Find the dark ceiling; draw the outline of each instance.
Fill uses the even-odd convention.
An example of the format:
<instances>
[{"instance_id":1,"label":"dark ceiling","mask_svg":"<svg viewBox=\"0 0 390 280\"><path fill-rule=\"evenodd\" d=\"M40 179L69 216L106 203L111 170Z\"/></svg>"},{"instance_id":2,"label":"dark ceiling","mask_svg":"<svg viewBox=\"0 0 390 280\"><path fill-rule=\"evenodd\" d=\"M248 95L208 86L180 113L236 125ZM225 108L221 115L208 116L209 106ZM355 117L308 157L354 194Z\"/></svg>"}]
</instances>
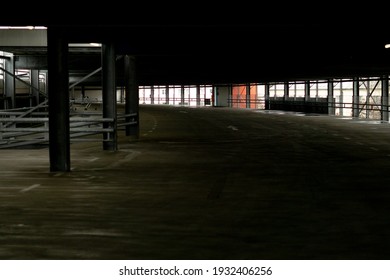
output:
<instances>
[{"instance_id":1,"label":"dark ceiling","mask_svg":"<svg viewBox=\"0 0 390 280\"><path fill-rule=\"evenodd\" d=\"M384 45L390 42L389 25L379 21L309 21L283 21L261 21L253 18L259 13L250 12L231 14L222 11L217 15L204 9L201 13L181 14L177 17L177 13L165 12L153 17L145 9L142 13L132 17L131 11L127 16L122 12L111 21L103 15L96 21L88 20L79 13L74 18L71 14L50 20L29 16L15 22L20 25L45 25L51 28L63 28L72 43L115 41L117 53L135 55L137 63L137 73L139 84L193 84L238 83L337 78L360 76L374 76L390 74L390 49L385 49ZM82 67L99 64L99 56L84 55L78 58L86 61ZM220 20L227 17L228 21Z\"/></svg>"},{"instance_id":2,"label":"dark ceiling","mask_svg":"<svg viewBox=\"0 0 390 280\"><path fill-rule=\"evenodd\" d=\"M384 49L388 37L388 31L381 26L372 25L300 24L216 24L204 25L182 24L184 25L88 26L66 27L72 41L100 41L111 40L116 43L118 54L130 54L136 56L139 82L143 84L165 84L230 83L260 82L301 79L321 79L335 77L370 76L390 74L390 49Z\"/></svg>"}]
</instances>

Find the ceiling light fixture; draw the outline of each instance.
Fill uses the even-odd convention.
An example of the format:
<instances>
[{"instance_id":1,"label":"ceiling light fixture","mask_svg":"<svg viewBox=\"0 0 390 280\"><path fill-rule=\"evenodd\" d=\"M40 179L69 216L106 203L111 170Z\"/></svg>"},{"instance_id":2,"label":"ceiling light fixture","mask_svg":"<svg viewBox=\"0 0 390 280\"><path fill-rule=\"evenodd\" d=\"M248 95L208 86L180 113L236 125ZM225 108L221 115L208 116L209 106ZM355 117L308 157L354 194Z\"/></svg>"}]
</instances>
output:
<instances>
[{"instance_id":1,"label":"ceiling light fixture","mask_svg":"<svg viewBox=\"0 0 390 280\"><path fill-rule=\"evenodd\" d=\"M390 48L390 44L386 44L385 47L386 49Z\"/></svg>"}]
</instances>

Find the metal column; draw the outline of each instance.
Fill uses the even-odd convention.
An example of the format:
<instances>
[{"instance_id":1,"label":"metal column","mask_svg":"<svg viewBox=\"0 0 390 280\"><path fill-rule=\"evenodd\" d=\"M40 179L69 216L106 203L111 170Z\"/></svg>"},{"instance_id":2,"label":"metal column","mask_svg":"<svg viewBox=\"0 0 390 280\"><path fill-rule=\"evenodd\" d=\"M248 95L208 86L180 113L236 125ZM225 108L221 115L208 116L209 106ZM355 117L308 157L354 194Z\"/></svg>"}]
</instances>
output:
<instances>
[{"instance_id":1,"label":"metal column","mask_svg":"<svg viewBox=\"0 0 390 280\"><path fill-rule=\"evenodd\" d=\"M250 89L251 85L250 84L246 84L246 108L250 108L251 103L250 100Z\"/></svg>"},{"instance_id":2,"label":"metal column","mask_svg":"<svg viewBox=\"0 0 390 280\"><path fill-rule=\"evenodd\" d=\"M270 109L270 87L268 83L265 83L264 88L264 93L265 105L265 109L268 110Z\"/></svg>"},{"instance_id":3,"label":"metal column","mask_svg":"<svg viewBox=\"0 0 390 280\"><path fill-rule=\"evenodd\" d=\"M48 80L49 122L49 145L50 171L70 171L70 161L69 118L69 84L68 61L68 42L60 30L49 27L47 35L48 39Z\"/></svg>"},{"instance_id":4,"label":"metal column","mask_svg":"<svg viewBox=\"0 0 390 280\"><path fill-rule=\"evenodd\" d=\"M169 97L170 89L169 85L166 85L165 90L165 96L166 94L165 99L166 99L165 102L168 106L169 102Z\"/></svg>"},{"instance_id":5,"label":"metal column","mask_svg":"<svg viewBox=\"0 0 390 280\"><path fill-rule=\"evenodd\" d=\"M304 90L305 94L304 95L304 101L307 102L310 100L310 81L305 81L305 85Z\"/></svg>"},{"instance_id":6,"label":"metal column","mask_svg":"<svg viewBox=\"0 0 390 280\"><path fill-rule=\"evenodd\" d=\"M328 100L328 115L335 115L335 111L334 94L334 87L333 80L328 80L327 86Z\"/></svg>"},{"instance_id":7,"label":"metal column","mask_svg":"<svg viewBox=\"0 0 390 280\"><path fill-rule=\"evenodd\" d=\"M126 117L126 123L131 122L137 122L134 124L126 124L126 136L134 136L139 137L139 92L136 78L135 59L134 57L127 55L124 56L125 72L125 114L137 114L134 116Z\"/></svg>"},{"instance_id":8,"label":"metal column","mask_svg":"<svg viewBox=\"0 0 390 280\"><path fill-rule=\"evenodd\" d=\"M358 78L354 78L353 81L353 92L352 109L353 107L352 117L359 117L359 80Z\"/></svg>"},{"instance_id":9,"label":"metal column","mask_svg":"<svg viewBox=\"0 0 390 280\"><path fill-rule=\"evenodd\" d=\"M339 107L339 115L342 116L344 115L344 109L343 111L344 105L344 101L343 88L343 84L342 80L339 81L340 89L339 94L340 92L338 105Z\"/></svg>"},{"instance_id":10,"label":"metal column","mask_svg":"<svg viewBox=\"0 0 390 280\"><path fill-rule=\"evenodd\" d=\"M284 96L283 98L285 102L289 97L289 82L285 82L284 85Z\"/></svg>"},{"instance_id":11,"label":"metal column","mask_svg":"<svg viewBox=\"0 0 390 280\"><path fill-rule=\"evenodd\" d=\"M5 72L4 75L5 91L5 96L7 99L7 106L8 108L12 108L16 107L15 100L15 62L13 54L5 59L5 68L9 73Z\"/></svg>"},{"instance_id":12,"label":"metal column","mask_svg":"<svg viewBox=\"0 0 390 280\"><path fill-rule=\"evenodd\" d=\"M196 106L200 106L201 105L200 98L201 100L200 95L201 95L200 92L200 85L197 85L196 88Z\"/></svg>"},{"instance_id":13,"label":"metal column","mask_svg":"<svg viewBox=\"0 0 390 280\"><path fill-rule=\"evenodd\" d=\"M103 150L117 150L117 139L116 118L117 120L116 111L117 102L116 97L116 76L115 69L116 71L115 62L116 62L115 47L113 43L103 43L102 46L102 87L103 91L102 95L103 107L103 118L108 118L113 119L113 122L103 122L103 128L108 129L108 128L113 130L110 132L103 132Z\"/></svg>"},{"instance_id":14,"label":"metal column","mask_svg":"<svg viewBox=\"0 0 390 280\"><path fill-rule=\"evenodd\" d=\"M31 82L32 88L31 86L33 100L32 98L33 104L33 106L38 105L40 102L39 97L39 90L38 92L39 86L39 70L32 69L30 73L31 73Z\"/></svg>"},{"instance_id":15,"label":"metal column","mask_svg":"<svg viewBox=\"0 0 390 280\"><path fill-rule=\"evenodd\" d=\"M389 120L389 78L386 74L384 77L383 75L381 82L382 82L381 86L382 94L381 115L381 120L388 122Z\"/></svg>"},{"instance_id":16,"label":"metal column","mask_svg":"<svg viewBox=\"0 0 390 280\"><path fill-rule=\"evenodd\" d=\"M212 95L213 99L212 106L218 106L218 97L219 93L218 90L219 92L218 86L213 86L212 89Z\"/></svg>"},{"instance_id":17,"label":"metal column","mask_svg":"<svg viewBox=\"0 0 390 280\"><path fill-rule=\"evenodd\" d=\"M185 88L183 84L181 87L181 100L180 105L184 106L185 100Z\"/></svg>"},{"instance_id":18,"label":"metal column","mask_svg":"<svg viewBox=\"0 0 390 280\"><path fill-rule=\"evenodd\" d=\"M151 104L154 104L154 87L155 86L151 85L151 92L150 96L151 100Z\"/></svg>"},{"instance_id":19,"label":"metal column","mask_svg":"<svg viewBox=\"0 0 390 280\"><path fill-rule=\"evenodd\" d=\"M366 90L367 88L366 95L366 100L365 104L366 108L366 118L369 119L370 109L370 105L369 107L370 101L369 103L371 95L370 86L370 82L368 79L366 82Z\"/></svg>"}]
</instances>

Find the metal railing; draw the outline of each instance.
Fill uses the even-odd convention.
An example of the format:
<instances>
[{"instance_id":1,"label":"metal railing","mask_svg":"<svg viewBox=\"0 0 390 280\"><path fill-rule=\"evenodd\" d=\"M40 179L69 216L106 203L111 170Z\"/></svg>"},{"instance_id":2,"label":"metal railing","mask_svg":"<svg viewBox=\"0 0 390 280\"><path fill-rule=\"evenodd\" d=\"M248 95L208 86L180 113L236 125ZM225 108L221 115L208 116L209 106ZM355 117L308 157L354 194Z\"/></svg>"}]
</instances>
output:
<instances>
[{"instance_id":1,"label":"metal railing","mask_svg":"<svg viewBox=\"0 0 390 280\"><path fill-rule=\"evenodd\" d=\"M19 109L9 110L4 110L0 111L0 148L8 148L26 145L41 144L47 144L49 140L49 117L47 111L41 112L34 112L26 108L23 110ZM89 141L93 142L100 141L112 141L114 140L109 138L111 133L130 125L136 125L138 122L138 113L126 114L117 114L117 118L103 118L101 112L83 112L79 113L71 112L69 121L70 141L72 142ZM100 134L104 135L104 137L90 137L90 136Z\"/></svg>"}]
</instances>

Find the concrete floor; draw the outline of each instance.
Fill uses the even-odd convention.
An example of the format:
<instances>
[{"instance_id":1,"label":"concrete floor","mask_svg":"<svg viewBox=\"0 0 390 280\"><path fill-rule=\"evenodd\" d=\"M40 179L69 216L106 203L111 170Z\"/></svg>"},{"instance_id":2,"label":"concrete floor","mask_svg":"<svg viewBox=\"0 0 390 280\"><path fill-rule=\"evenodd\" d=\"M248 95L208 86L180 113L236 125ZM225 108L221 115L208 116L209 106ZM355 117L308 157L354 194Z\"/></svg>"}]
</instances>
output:
<instances>
[{"instance_id":1,"label":"concrete floor","mask_svg":"<svg viewBox=\"0 0 390 280\"><path fill-rule=\"evenodd\" d=\"M168 107L143 105L140 109L141 119L141 131L139 141L125 136L123 131L119 132L119 151L102 151L102 143L72 143L72 171L67 173L49 173L48 148L0 150L0 259L262 259L390 259L390 127L388 123L323 116L241 109Z\"/></svg>"}]
</instances>

